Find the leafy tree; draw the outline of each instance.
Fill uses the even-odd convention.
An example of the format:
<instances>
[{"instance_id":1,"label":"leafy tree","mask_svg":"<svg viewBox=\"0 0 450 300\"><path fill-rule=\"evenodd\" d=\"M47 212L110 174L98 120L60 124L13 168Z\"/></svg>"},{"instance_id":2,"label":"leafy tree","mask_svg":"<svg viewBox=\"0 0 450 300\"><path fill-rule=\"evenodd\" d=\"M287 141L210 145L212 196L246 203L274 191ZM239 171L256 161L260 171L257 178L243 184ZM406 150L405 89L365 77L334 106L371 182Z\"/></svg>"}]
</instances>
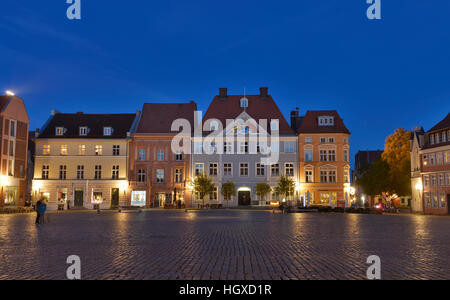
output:
<instances>
[{"instance_id":1,"label":"leafy tree","mask_svg":"<svg viewBox=\"0 0 450 300\"><path fill-rule=\"evenodd\" d=\"M276 193L280 195L282 195L287 198L288 197L291 195L294 195L295 189L295 183L293 179L293 178L285 176L281 176L277 186L275 189Z\"/></svg>"},{"instance_id":2,"label":"leafy tree","mask_svg":"<svg viewBox=\"0 0 450 300\"><path fill-rule=\"evenodd\" d=\"M389 171L389 165L383 160L381 159L367 166L361 173L363 174L357 179L357 184L363 189L364 193L371 196L375 196L380 195L386 192L389 188L390 183L388 175Z\"/></svg>"},{"instance_id":3,"label":"leafy tree","mask_svg":"<svg viewBox=\"0 0 450 300\"><path fill-rule=\"evenodd\" d=\"M230 181L223 184L222 185L221 190L221 194L225 197L223 198L227 201L227 205L228 207L228 202L236 193L235 188L235 184L232 182Z\"/></svg>"},{"instance_id":4,"label":"leafy tree","mask_svg":"<svg viewBox=\"0 0 450 300\"><path fill-rule=\"evenodd\" d=\"M384 195L390 201L395 195L400 196L406 196L411 195L410 172L410 133L403 129L397 129L394 133L386 139L385 149L380 160L366 166L360 171L361 175L357 180L357 184L360 185L365 193L371 196Z\"/></svg>"},{"instance_id":5,"label":"leafy tree","mask_svg":"<svg viewBox=\"0 0 450 300\"><path fill-rule=\"evenodd\" d=\"M195 177L193 184L194 188L194 192L198 194L203 203L203 207L205 204L205 197L214 191L215 187L213 182L211 178L204 174L198 175L200 176Z\"/></svg>"},{"instance_id":6,"label":"leafy tree","mask_svg":"<svg viewBox=\"0 0 450 300\"><path fill-rule=\"evenodd\" d=\"M268 193L269 194L272 190L269 184L265 182L261 182L256 185L256 194L264 200Z\"/></svg>"},{"instance_id":7,"label":"leafy tree","mask_svg":"<svg viewBox=\"0 0 450 300\"><path fill-rule=\"evenodd\" d=\"M410 167L411 163L410 158L410 139L411 133L401 128L396 130L393 134L386 139L385 149L382 155L382 159L386 162L389 168L388 174L390 185L387 192L401 196L406 196L411 195L411 186L410 182L411 178Z\"/></svg>"}]
</instances>

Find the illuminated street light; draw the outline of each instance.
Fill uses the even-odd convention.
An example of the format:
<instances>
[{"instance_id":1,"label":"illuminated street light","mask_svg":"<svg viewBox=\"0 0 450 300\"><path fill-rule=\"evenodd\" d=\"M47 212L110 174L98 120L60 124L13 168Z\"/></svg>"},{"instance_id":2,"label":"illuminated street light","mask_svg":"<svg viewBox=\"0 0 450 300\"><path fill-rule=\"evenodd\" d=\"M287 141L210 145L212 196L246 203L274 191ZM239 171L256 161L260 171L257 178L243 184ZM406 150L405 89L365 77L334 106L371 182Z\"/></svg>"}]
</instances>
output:
<instances>
[{"instance_id":1,"label":"illuminated street light","mask_svg":"<svg viewBox=\"0 0 450 300\"><path fill-rule=\"evenodd\" d=\"M15 96L15 95L12 91L8 90L6 91L6 95L11 96Z\"/></svg>"}]
</instances>

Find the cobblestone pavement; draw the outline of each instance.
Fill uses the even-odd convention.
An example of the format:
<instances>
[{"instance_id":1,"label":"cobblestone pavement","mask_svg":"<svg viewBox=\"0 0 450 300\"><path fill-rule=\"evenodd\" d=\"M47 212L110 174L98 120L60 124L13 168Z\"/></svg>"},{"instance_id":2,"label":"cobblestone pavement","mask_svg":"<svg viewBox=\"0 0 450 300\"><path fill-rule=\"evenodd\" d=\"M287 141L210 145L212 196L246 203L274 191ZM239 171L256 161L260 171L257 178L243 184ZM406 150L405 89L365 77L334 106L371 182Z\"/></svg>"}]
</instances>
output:
<instances>
[{"instance_id":1,"label":"cobblestone pavement","mask_svg":"<svg viewBox=\"0 0 450 300\"><path fill-rule=\"evenodd\" d=\"M50 222L37 228L34 224L34 215L0 215L0 279L65 279L67 265L66 260L69 255L80 255L82 267L82 279L250 279L365 279L367 267L366 260L369 255L378 255L382 260L382 279L450 279L450 217L402 215L395 216L324 214L274 214L263 211L207 211L186 213L181 211L149 211L140 213L105 212L99 215L92 212L77 212L50 214Z\"/></svg>"}]
</instances>

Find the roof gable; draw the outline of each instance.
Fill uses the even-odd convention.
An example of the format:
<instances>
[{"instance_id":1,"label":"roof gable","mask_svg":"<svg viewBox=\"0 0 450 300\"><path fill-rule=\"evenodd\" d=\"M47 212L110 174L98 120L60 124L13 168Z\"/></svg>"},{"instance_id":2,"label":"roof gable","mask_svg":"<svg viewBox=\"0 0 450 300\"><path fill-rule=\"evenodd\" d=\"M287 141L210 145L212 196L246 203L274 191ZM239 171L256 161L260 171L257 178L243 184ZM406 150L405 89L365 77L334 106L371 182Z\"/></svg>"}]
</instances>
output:
<instances>
[{"instance_id":1,"label":"roof gable","mask_svg":"<svg viewBox=\"0 0 450 300\"><path fill-rule=\"evenodd\" d=\"M227 126L226 120L234 120L238 119L244 111L257 122L260 120L264 119L268 120L268 126L271 120L279 120L279 133L282 135L295 135L295 132L291 128L279 109L271 95L262 98L260 95L229 95L224 98L219 96L215 96L204 116L203 123L211 119L216 119L222 122L223 126ZM241 99L245 97L248 101L248 107L245 108L241 107Z\"/></svg>"},{"instance_id":2,"label":"roof gable","mask_svg":"<svg viewBox=\"0 0 450 300\"><path fill-rule=\"evenodd\" d=\"M171 129L173 121L180 119L184 119L190 122L192 130L194 129L195 120L194 116L197 106L195 102L191 101L190 103L145 103L143 107L141 118L137 127L136 133L147 134L163 133L170 134L174 133Z\"/></svg>"},{"instance_id":3,"label":"roof gable","mask_svg":"<svg viewBox=\"0 0 450 300\"><path fill-rule=\"evenodd\" d=\"M429 130L428 133L431 132L440 130L449 129L450 127L450 112L444 119Z\"/></svg>"},{"instance_id":4,"label":"roof gable","mask_svg":"<svg viewBox=\"0 0 450 300\"><path fill-rule=\"evenodd\" d=\"M329 111L308 111L304 117L298 130L298 133L343 133L350 134L350 131L346 127L342 119L339 115L334 109ZM320 125L319 120L323 117L332 117L334 120L332 125L326 124Z\"/></svg>"}]
</instances>

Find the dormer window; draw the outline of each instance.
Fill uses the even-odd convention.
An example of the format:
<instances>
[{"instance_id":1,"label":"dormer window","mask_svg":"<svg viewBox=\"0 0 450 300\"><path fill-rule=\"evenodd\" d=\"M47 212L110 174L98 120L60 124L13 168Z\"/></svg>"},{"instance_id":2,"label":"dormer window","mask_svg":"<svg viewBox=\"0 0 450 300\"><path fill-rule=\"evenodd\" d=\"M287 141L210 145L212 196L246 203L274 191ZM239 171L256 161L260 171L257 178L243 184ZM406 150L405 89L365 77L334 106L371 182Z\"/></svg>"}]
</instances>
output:
<instances>
[{"instance_id":1,"label":"dormer window","mask_svg":"<svg viewBox=\"0 0 450 300\"><path fill-rule=\"evenodd\" d=\"M103 135L106 136L111 136L112 134L112 128L110 127L104 127L103 131Z\"/></svg>"},{"instance_id":2,"label":"dormer window","mask_svg":"<svg viewBox=\"0 0 450 300\"><path fill-rule=\"evenodd\" d=\"M320 116L318 119L319 126L334 126L334 117L330 116Z\"/></svg>"},{"instance_id":3,"label":"dormer window","mask_svg":"<svg viewBox=\"0 0 450 300\"><path fill-rule=\"evenodd\" d=\"M64 132L64 128L62 127L56 127L56 136L63 136Z\"/></svg>"},{"instance_id":4,"label":"dormer window","mask_svg":"<svg viewBox=\"0 0 450 300\"><path fill-rule=\"evenodd\" d=\"M79 135L82 136L86 136L88 133L88 127L80 127L79 130Z\"/></svg>"},{"instance_id":5,"label":"dormer window","mask_svg":"<svg viewBox=\"0 0 450 300\"><path fill-rule=\"evenodd\" d=\"M243 97L240 101L241 108L248 108L248 99L244 97L244 99Z\"/></svg>"}]
</instances>

